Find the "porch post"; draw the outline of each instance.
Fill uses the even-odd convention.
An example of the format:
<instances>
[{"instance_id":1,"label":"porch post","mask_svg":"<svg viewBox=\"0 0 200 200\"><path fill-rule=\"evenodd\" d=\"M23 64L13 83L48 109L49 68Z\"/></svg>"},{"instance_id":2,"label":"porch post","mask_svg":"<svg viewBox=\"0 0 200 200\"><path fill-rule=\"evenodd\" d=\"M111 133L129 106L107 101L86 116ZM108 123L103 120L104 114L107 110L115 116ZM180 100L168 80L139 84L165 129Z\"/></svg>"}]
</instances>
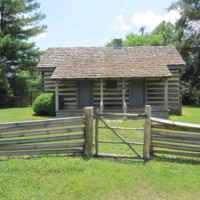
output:
<instances>
[{"instance_id":1,"label":"porch post","mask_svg":"<svg viewBox=\"0 0 200 200\"><path fill-rule=\"evenodd\" d=\"M164 104L165 110L168 110L168 79L165 79L164 82Z\"/></svg>"},{"instance_id":2,"label":"porch post","mask_svg":"<svg viewBox=\"0 0 200 200\"><path fill-rule=\"evenodd\" d=\"M59 111L59 106L58 93L58 80L55 80L55 111Z\"/></svg>"},{"instance_id":3,"label":"porch post","mask_svg":"<svg viewBox=\"0 0 200 200\"><path fill-rule=\"evenodd\" d=\"M100 103L100 113L103 113L103 81L101 78L100 85L101 89L100 94L100 100L101 98Z\"/></svg>"},{"instance_id":4,"label":"porch post","mask_svg":"<svg viewBox=\"0 0 200 200\"><path fill-rule=\"evenodd\" d=\"M127 108L125 100L125 95L126 91L124 78L122 81L123 81L122 93L123 103L123 113L126 114L127 112ZM125 116L123 118L125 122L127 120L127 116Z\"/></svg>"}]
</instances>

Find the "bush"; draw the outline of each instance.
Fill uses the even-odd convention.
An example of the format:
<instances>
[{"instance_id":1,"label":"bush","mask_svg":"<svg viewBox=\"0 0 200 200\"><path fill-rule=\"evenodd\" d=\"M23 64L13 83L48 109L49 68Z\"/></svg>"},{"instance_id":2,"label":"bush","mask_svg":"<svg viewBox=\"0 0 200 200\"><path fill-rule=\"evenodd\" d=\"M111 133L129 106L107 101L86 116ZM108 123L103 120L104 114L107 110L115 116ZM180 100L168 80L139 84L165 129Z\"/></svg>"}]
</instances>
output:
<instances>
[{"instance_id":1,"label":"bush","mask_svg":"<svg viewBox=\"0 0 200 200\"><path fill-rule=\"evenodd\" d=\"M33 104L33 108L34 112L38 114L42 114L55 115L55 94L53 93L44 93L42 94L36 98L36 99ZM62 109L64 105L63 97L59 96L59 109Z\"/></svg>"}]
</instances>

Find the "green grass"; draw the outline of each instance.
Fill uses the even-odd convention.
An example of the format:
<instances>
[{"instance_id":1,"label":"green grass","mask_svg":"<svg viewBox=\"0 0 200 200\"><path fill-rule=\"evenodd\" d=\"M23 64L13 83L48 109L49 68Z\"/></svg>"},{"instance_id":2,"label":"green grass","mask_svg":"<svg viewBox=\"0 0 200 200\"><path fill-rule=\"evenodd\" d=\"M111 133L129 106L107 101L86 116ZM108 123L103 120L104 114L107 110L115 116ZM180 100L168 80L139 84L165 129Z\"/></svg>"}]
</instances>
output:
<instances>
[{"instance_id":1,"label":"green grass","mask_svg":"<svg viewBox=\"0 0 200 200\"><path fill-rule=\"evenodd\" d=\"M78 157L58 155L45 155L42 156L0 157L0 199L160 199L199 199L200 193L200 159L196 158L193 159L184 157L182 158L158 156L153 157L153 159L145 161L141 160L116 159L108 158L95 158L88 160L83 157ZM0 122L23 121L35 120L49 118L41 116L35 116L30 108L4 109L0 110ZM189 107L183 106L183 116L170 116L170 120L182 121L183 122L200 124L200 107ZM126 151L129 148L125 145L100 144L99 149L101 153L116 153L134 155L130 150ZM105 120L113 126L136 127L140 128L144 125L144 120L128 120L126 123L121 120ZM117 130L123 137L129 141L139 142L143 142L143 132L137 131L121 131ZM108 140L119 141L119 139L111 132L101 128L99 135L99 139L104 140ZM136 146L137 150L142 154L142 146Z\"/></svg>"},{"instance_id":2,"label":"green grass","mask_svg":"<svg viewBox=\"0 0 200 200\"><path fill-rule=\"evenodd\" d=\"M4 109L0 109L0 123L11 122L26 121L39 120L43 120L48 119L53 117L51 116L47 116L45 115L43 116L35 114L32 108L33 107L27 107L23 108L14 108Z\"/></svg>"},{"instance_id":3,"label":"green grass","mask_svg":"<svg viewBox=\"0 0 200 200\"><path fill-rule=\"evenodd\" d=\"M169 119L175 121L183 122L185 123L200 124L200 106L183 106L182 115L183 116L170 116Z\"/></svg>"}]
</instances>

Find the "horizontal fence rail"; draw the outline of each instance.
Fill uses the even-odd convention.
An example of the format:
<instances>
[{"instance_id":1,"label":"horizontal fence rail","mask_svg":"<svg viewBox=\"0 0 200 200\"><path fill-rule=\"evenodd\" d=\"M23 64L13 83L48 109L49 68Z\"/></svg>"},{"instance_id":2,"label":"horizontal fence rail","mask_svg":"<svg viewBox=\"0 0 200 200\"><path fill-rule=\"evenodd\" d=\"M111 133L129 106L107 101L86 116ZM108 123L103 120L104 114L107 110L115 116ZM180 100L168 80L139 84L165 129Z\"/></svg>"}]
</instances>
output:
<instances>
[{"instance_id":1,"label":"horizontal fence rail","mask_svg":"<svg viewBox=\"0 0 200 200\"><path fill-rule=\"evenodd\" d=\"M118 113L99 113L95 115L104 116L123 116L138 117L144 117L144 118L148 116L145 114L132 114Z\"/></svg>"},{"instance_id":2,"label":"horizontal fence rail","mask_svg":"<svg viewBox=\"0 0 200 200\"><path fill-rule=\"evenodd\" d=\"M89 154L91 154L93 145L93 132L92 125L91 121L93 120L93 108L84 108L85 116L81 117L60 118L45 120L28 121L22 122L0 123L0 156L30 155L48 154L69 153L79 153L83 154L88 157ZM37 130L39 129L46 129L44 130ZM76 127L70 127L72 126L78 126Z\"/></svg>"},{"instance_id":3,"label":"horizontal fence rail","mask_svg":"<svg viewBox=\"0 0 200 200\"><path fill-rule=\"evenodd\" d=\"M144 128L131 128L117 127L112 127L113 129L126 130L135 130L144 131ZM98 128L109 129L108 127L104 126L98 126L100 127Z\"/></svg>"},{"instance_id":4,"label":"horizontal fence rail","mask_svg":"<svg viewBox=\"0 0 200 200\"><path fill-rule=\"evenodd\" d=\"M152 124L151 127L152 128L151 133L151 153L166 154L182 156L196 157L200 157L200 125L186 123L176 122L168 120L161 119L155 118L152 117L150 121L158 123L156 124ZM164 151L159 149L163 149L176 150L174 151ZM167 130L174 131L178 131L176 132L170 132ZM187 151L194 152L196 153L190 153Z\"/></svg>"},{"instance_id":5,"label":"horizontal fence rail","mask_svg":"<svg viewBox=\"0 0 200 200\"><path fill-rule=\"evenodd\" d=\"M0 133L7 132L18 131L29 130L38 129L42 129L58 127L69 126L80 125L85 124L85 117L72 117L70 118L62 118L46 120L40 120L32 121L20 122L4 123L0 123Z\"/></svg>"}]
</instances>

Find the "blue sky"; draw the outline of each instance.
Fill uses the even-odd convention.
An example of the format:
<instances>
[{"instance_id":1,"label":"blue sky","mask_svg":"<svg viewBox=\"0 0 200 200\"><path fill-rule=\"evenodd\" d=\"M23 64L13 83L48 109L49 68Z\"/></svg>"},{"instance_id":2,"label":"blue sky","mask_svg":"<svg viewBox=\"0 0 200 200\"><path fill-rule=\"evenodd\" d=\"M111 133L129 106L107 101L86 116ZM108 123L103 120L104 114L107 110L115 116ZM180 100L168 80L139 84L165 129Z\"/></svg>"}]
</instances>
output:
<instances>
[{"instance_id":1,"label":"blue sky","mask_svg":"<svg viewBox=\"0 0 200 200\"><path fill-rule=\"evenodd\" d=\"M49 47L72 47L105 46L105 43L115 38L120 38L124 39L126 34L132 32L139 34L139 28L142 26L146 26L145 32L150 32L163 20L174 22L180 15L175 11L168 13L166 9L171 5L172 0L56 0L37 0L42 5L37 11L46 14L46 18L39 23L42 24L48 25L47 32L37 36L37 37L30 39L31 42L36 42L36 46L45 51Z\"/></svg>"}]
</instances>

